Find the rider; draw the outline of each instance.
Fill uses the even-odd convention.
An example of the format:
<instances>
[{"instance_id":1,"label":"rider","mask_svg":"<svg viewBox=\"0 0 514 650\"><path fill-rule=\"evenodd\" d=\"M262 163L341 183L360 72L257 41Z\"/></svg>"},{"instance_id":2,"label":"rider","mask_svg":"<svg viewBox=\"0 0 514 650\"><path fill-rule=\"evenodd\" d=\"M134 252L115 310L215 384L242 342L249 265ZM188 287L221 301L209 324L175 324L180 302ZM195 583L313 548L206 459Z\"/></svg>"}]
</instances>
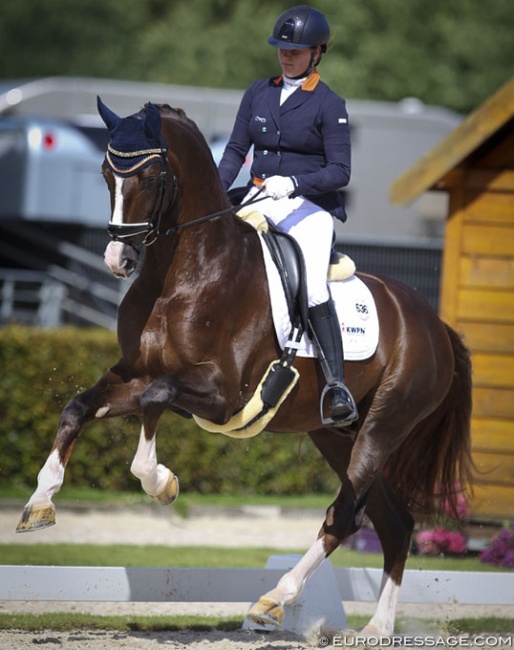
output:
<instances>
[{"instance_id":1,"label":"rider","mask_svg":"<svg viewBox=\"0 0 514 650\"><path fill-rule=\"evenodd\" d=\"M250 198L261 188L267 198L261 202L260 210L280 229L288 233L298 241L305 259L309 310L309 322L328 385L328 413L335 424L346 425L358 418L355 402L344 382L341 329L327 283L327 276L334 231L333 216L345 222L346 216L342 195L336 190L347 185L350 179L351 150L349 125L345 102L322 82L316 67L326 51L330 33L329 24L322 13L307 5L299 5L285 11L278 17L268 43L278 49L278 59L282 72L281 76L258 80L252 83L245 93L239 108L232 133L219 166L220 179L227 190L235 179L252 144L254 148L251 184L246 199Z\"/></svg>"}]
</instances>

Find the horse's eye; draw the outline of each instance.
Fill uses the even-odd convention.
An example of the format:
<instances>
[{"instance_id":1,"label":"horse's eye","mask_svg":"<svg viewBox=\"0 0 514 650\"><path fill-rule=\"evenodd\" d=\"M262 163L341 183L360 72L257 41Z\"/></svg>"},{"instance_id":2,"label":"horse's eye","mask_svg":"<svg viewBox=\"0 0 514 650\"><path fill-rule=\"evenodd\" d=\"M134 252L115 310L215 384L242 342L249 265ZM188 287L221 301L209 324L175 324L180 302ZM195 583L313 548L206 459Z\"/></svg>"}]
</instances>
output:
<instances>
[{"instance_id":1,"label":"horse's eye","mask_svg":"<svg viewBox=\"0 0 514 650\"><path fill-rule=\"evenodd\" d=\"M148 189L153 188L156 184L158 180L157 177L148 176L150 177L145 177L141 182L141 187L144 189Z\"/></svg>"}]
</instances>

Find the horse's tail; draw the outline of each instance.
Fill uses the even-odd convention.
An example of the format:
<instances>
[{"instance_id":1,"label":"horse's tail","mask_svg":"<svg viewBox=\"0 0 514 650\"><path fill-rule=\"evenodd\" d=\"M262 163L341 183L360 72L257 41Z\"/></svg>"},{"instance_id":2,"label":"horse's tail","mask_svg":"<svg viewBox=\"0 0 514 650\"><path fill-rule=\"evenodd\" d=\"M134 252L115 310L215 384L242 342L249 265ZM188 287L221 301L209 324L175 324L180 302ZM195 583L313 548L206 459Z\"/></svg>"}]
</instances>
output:
<instances>
[{"instance_id":1,"label":"horse's tail","mask_svg":"<svg viewBox=\"0 0 514 650\"><path fill-rule=\"evenodd\" d=\"M458 519L458 498L463 492L472 496L476 473L471 452L471 435L470 426L472 406L472 370L469 352L458 334L450 327L446 326L453 350L455 367L453 381L445 398L438 408L415 428L399 448L389 464L387 474L398 494L410 509L426 515L437 515L444 511Z\"/></svg>"}]
</instances>

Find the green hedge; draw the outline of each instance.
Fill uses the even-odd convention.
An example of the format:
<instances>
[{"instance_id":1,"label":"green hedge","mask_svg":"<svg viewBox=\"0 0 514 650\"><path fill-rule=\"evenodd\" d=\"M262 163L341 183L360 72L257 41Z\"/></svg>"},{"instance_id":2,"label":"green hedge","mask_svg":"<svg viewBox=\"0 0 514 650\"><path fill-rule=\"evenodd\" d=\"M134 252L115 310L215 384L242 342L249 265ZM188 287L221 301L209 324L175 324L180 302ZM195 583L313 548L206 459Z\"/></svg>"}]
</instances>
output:
<instances>
[{"instance_id":1,"label":"green hedge","mask_svg":"<svg viewBox=\"0 0 514 650\"><path fill-rule=\"evenodd\" d=\"M73 396L92 386L97 380L119 358L115 335L102 330L67 328L52 331L16 326L0 329L0 360L2 371L0 378L0 486L35 487L37 473L45 460L56 433L61 410ZM159 461L171 468L179 477L182 489L189 492L208 493L299 494L306 492L333 492L337 486L336 478L306 435L273 435L266 432L249 440L236 440L201 430L191 421L167 412L160 422L157 439ZM78 487L95 486L110 490L140 490L139 483L131 474L129 468L136 449L140 426L138 417L127 417L91 423L83 430L74 448L65 478L65 485Z\"/></svg>"}]
</instances>

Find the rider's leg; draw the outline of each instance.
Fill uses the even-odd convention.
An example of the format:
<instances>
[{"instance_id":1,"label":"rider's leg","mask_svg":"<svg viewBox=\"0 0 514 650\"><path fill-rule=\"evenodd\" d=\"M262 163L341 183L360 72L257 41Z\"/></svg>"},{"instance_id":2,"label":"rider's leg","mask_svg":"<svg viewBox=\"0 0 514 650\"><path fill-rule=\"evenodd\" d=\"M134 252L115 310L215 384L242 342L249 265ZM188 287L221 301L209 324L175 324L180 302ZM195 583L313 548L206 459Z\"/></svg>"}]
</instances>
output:
<instances>
[{"instance_id":1,"label":"rider's leg","mask_svg":"<svg viewBox=\"0 0 514 650\"><path fill-rule=\"evenodd\" d=\"M309 321L319 353L319 357L327 381L328 411L329 417L337 424L349 424L358 418L358 413L352 396L345 384L344 375L344 362L341 331L338 318L333 301L330 299L326 302L309 308Z\"/></svg>"},{"instance_id":2,"label":"rider's leg","mask_svg":"<svg viewBox=\"0 0 514 650\"><path fill-rule=\"evenodd\" d=\"M340 426L348 424L356 420L358 415L354 400L344 382L344 362L341 330L338 318L327 284L327 277L333 238L333 217L309 201L299 198L274 202L275 220L279 227L287 232L297 240L303 253L306 268L310 326L313 332L317 350L328 385L326 390L329 418ZM285 216L279 215L277 204L281 204L282 209L288 209L289 213Z\"/></svg>"}]
</instances>

